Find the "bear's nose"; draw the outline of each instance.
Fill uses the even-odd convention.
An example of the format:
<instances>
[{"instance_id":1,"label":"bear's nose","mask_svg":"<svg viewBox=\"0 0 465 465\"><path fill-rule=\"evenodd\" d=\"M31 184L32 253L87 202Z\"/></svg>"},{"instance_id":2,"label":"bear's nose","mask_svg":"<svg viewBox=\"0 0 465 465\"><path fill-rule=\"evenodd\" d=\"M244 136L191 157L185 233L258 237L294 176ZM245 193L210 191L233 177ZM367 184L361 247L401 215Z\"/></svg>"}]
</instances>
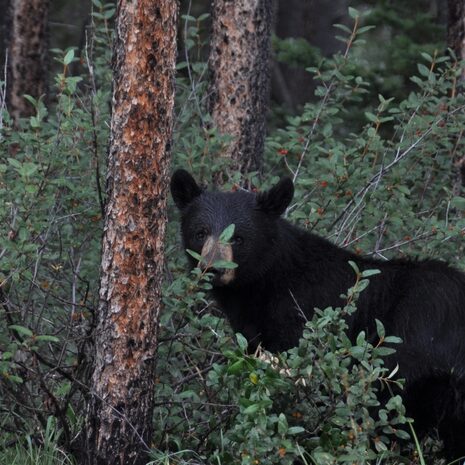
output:
<instances>
[{"instance_id":1,"label":"bear's nose","mask_svg":"<svg viewBox=\"0 0 465 465\"><path fill-rule=\"evenodd\" d=\"M224 261L232 261L232 250L230 244L224 244L219 241L217 237L210 236L205 242L203 246L201 251L201 255L202 259L200 265L203 270L207 269L213 271L213 268L215 268L215 262ZM217 273L221 270L217 269Z\"/></svg>"},{"instance_id":2,"label":"bear's nose","mask_svg":"<svg viewBox=\"0 0 465 465\"><path fill-rule=\"evenodd\" d=\"M233 261L233 254L231 245L227 243L222 243L218 238L210 236L205 242L202 248L201 255L201 260L199 265L202 270L212 274L213 276L212 282L214 286L222 286L227 285L235 279L235 271L229 267L223 267L224 262L229 262Z\"/></svg>"}]
</instances>

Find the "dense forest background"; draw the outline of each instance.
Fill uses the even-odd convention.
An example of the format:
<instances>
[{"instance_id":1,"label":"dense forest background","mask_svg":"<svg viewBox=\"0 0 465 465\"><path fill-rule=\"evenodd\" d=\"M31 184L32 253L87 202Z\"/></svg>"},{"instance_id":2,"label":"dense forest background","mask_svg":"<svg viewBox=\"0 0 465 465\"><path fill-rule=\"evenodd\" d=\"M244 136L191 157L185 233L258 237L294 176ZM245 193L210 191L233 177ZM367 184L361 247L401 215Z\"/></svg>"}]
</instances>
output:
<instances>
[{"instance_id":1,"label":"dense forest background","mask_svg":"<svg viewBox=\"0 0 465 465\"><path fill-rule=\"evenodd\" d=\"M463 66L451 42L449 9L455 2L442 0L339 0L276 0L271 39L270 82L261 160L246 170L237 169L237 161L223 155L230 150L232 138L216 129L209 107L209 60L212 23L209 1L180 1L171 169L182 167L191 171L200 182L228 189L269 187L285 174L295 181L296 196L287 214L289 220L359 254L384 259L407 256L438 258L464 270L464 103L461 78ZM87 464L87 433L95 346L103 222L105 215L108 144L110 136L112 73L115 5L99 0L80 2L50 0L44 38L46 49L40 95L28 95L14 109L7 99L13 83L6 72L0 74L0 446L0 464ZM276 357L248 355L244 338L233 333L208 296L209 284L197 268L189 274L179 237L178 214L169 202L155 376L150 379L155 401L150 440L137 443L146 464L271 464L276 463L359 464L442 463L440 442L434 432L420 443L406 418L401 396L396 395L374 412L380 390L403 384L384 368L382 359L392 350L383 344L396 341L379 327L380 344L373 346L361 335L354 344L347 340L343 314L355 311L357 298L369 276L354 276L354 288L348 291L348 307L317 313L299 347ZM11 44L11 14L0 17L1 44ZM0 50L1 63L12 63L4 45ZM117 422L136 430L123 414ZM2 0L0 7L8 12L8 1Z\"/></svg>"}]
</instances>

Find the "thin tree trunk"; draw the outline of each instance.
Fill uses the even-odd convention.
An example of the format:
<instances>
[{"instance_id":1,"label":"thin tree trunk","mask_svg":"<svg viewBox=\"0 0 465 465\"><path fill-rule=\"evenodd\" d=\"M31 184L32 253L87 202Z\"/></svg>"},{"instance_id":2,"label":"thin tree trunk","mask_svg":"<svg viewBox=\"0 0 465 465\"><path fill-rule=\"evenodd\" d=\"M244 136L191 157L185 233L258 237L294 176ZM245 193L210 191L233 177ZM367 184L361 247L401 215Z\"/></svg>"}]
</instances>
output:
<instances>
[{"instance_id":1,"label":"thin tree trunk","mask_svg":"<svg viewBox=\"0 0 465 465\"><path fill-rule=\"evenodd\" d=\"M278 5L275 31L278 37L282 39L289 38L304 38L310 44L319 48L323 56L327 57L343 49L342 43L336 39L336 30L332 25L336 23L346 23L349 17L347 13L348 0L331 0L330 8L327 0L278 0ZM284 103L290 111L295 111L309 101L313 100L316 84L312 74L307 71L302 67L291 66L283 63L275 63L273 70L272 95L279 103Z\"/></svg>"},{"instance_id":2,"label":"thin tree trunk","mask_svg":"<svg viewBox=\"0 0 465 465\"><path fill-rule=\"evenodd\" d=\"M114 74L110 147L109 152L108 195L103 242L100 300L95 342L96 347L95 366L91 384L91 400L87 419L88 463L95 465L138 465L146 463L146 452L151 440L157 331L161 301L160 290L163 273L166 214L166 200L173 113L176 39L177 2L169 0L119 0L118 5L114 54Z\"/></svg>"},{"instance_id":3,"label":"thin tree trunk","mask_svg":"<svg viewBox=\"0 0 465 465\"><path fill-rule=\"evenodd\" d=\"M463 63L465 60L465 2L462 0L448 0L448 47L454 51L457 59L461 61L461 80L462 88L465 83L465 67ZM455 181L453 187L454 195L460 195L463 187L465 186L465 155L459 154L454 156Z\"/></svg>"},{"instance_id":4,"label":"thin tree trunk","mask_svg":"<svg viewBox=\"0 0 465 465\"><path fill-rule=\"evenodd\" d=\"M448 45L455 53L458 60L465 60L465 3L461 0L448 0ZM462 80L465 76L465 70L463 67L462 72Z\"/></svg>"},{"instance_id":5,"label":"thin tree trunk","mask_svg":"<svg viewBox=\"0 0 465 465\"><path fill-rule=\"evenodd\" d=\"M32 115L35 111L32 105L24 98L25 93L37 99L45 94L47 89L46 79L47 73L46 61L47 53L47 31L49 4L49 0L11 0L10 11L8 50L9 76L7 86L7 98L9 113L16 122L18 118Z\"/></svg>"},{"instance_id":6,"label":"thin tree trunk","mask_svg":"<svg viewBox=\"0 0 465 465\"><path fill-rule=\"evenodd\" d=\"M8 12L10 11L10 0L0 0L0 11L4 12L0 17L0 70L1 68L0 80L4 80L3 72L5 61L5 53L7 46L7 42L9 26L9 16Z\"/></svg>"},{"instance_id":7,"label":"thin tree trunk","mask_svg":"<svg viewBox=\"0 0 465 465\"><path fill-rule=\"evenodd\" d=\"M232 140L221 156L232 159L230 167L232 172L239 170L243 174L252 171L260 171L262 166L265 134L265 120L269 95L270 73L270 40L272 17L272 0L214 0L212 8L212 32L209 65L211 77L209 92L209 105L214 125L220 134L232 136Z\"/></svg>"}]
</instances>

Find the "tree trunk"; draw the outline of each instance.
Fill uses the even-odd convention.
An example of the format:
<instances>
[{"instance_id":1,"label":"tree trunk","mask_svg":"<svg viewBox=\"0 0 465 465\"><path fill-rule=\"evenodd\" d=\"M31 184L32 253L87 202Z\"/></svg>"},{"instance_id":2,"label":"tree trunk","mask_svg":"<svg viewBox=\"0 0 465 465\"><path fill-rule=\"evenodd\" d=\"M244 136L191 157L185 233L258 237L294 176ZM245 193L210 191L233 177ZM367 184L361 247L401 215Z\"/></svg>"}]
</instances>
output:
<instances>
[{"instance_id":1,"label":"tree trunk","mask_svg":"<svg viewBox=\"0 0 465 465\"><path fill-rule=\"evenodd\" d=\"M461 0L448 0L448 47L454 51L458 60L465 60L465 3ZM462 67L462 80L465 76L465 69Z\"/></svg>"},{"instance_id":2,"label":"tree trunk","mask_svg":"<svg viewBox=\"0 0 465 465\"><path fill-rule=\"evenodd\" d=\"M0 11L4 12L0 17L0 80L3 81L4 77L5 53L7 46L7 42L9 26L9 17L8 13L10 10L10 0L0 0Z\"/></svg>"},{"instance_id":3,"label":"tree trunk","mask_svg":"<svg viewBox=\"0 0 465 465\"><path fill-rule=\"evenodd\" d=\"M448 0L448 47L454 51L456 56L462 63L461 76L462 86L464 85L465 75L465 66L463 66L463 62L465 59L465 4L463 0ZM465 186L465 155L459 154L454 157L455 181L453 187L454 195L460 195L463 187Z\"/></svg>"},{"instance_id":4,"label":"tree trunk","mask_svg":"<svg viewBox=\"0 0 465 465\"><path fill-rule=\"evenodd\" d=\"M269 94L269 82L270 40L272 17L272 0L214 0L212 8L212 32L209 65L211 75L209 109L215 126L221 135L228 135L233 138L222 155L232 160L230 167L231 172L239 171L244 174L253 171L260 171L262 166L265 134L265 119Z\"/></svg>"},{"instance_id":5,"label":"tree trunk","mask_svg":"<svg viewBox=\"0 0 465 465\"><path fill-rule=\"evenodd\" d=\"M26 117L35 113L33 106L23 98L26 93L36 99L45 94L47 89L46 71L47 43L47 32L49 0L11 0L10 11L8 50L8 57L9 69L7 87L7 99L9 112L15 122L21 117Z\"/></svg>"},{"instance_id":6,"label":"tree trunk","mask_svg":"<svg viewBox=\"0 0 465 465\"><path fill-rule=\"evenodd\" d=\"M120 0L118 4L114 53L114 73L111 130L107 187L108 201L105 220L99 306L95 342L95 365L91 383L91 400L87 419L88 463L94 465L137 465L146 463L146 453L151 440L157 331L161 301L161 284L163 273L167 191L173 115L176 41L177 2L170 0Z\"/></svg>"},{"instance_id":7,"label":"tree trunk","mask_svg":"<svg viewBox=\"0 0 465 465\"><path fill-rule=\"evenodd\" d=\"M330 9L327 0L278 0L278 6L276 24L276 34L280 39L291 38L303 38L320 49L323 56L328 57L344 49L343 44L336 39L337 31L332 25L336 23L346 23L349 17L347 13L348 0L332 0ZM284 103L291 111L295 111L309 101L314 100L315 84L314 76L302 67L291 66L284 63L275 62L273 66L273 77L272 88L273 98L280 103Z\"/></svg>"}]
</instances>

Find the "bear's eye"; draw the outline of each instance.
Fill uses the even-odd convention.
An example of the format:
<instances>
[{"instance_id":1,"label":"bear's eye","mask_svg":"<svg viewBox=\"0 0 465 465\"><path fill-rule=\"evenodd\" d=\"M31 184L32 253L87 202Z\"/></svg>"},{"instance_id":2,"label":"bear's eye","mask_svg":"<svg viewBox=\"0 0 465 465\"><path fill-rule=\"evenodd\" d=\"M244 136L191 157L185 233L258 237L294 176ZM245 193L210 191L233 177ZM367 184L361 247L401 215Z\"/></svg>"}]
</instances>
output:
<instances>
[{"instance_id":1,"label":"bear's eye","mask_svg":"<svg viewBox=\"0 0 465 465\"><path fill-rule=\"evenodd\" d=\"M207 235L207 231L204 229L197 231L195 236L198 241L204 241L206 239Z\"/></svg>"},{"instance_id":2,"label":"bear's eye","mask_svg":"<svg viewBox=\"0 0 465 465\"><path fill-rule=\"evenodd\" d=\"M231 239L232 244L237 245L239 245L243 244L244 241L242 237L240 236L233 236L232 241Z\"/></svg>"}]
</instances>

